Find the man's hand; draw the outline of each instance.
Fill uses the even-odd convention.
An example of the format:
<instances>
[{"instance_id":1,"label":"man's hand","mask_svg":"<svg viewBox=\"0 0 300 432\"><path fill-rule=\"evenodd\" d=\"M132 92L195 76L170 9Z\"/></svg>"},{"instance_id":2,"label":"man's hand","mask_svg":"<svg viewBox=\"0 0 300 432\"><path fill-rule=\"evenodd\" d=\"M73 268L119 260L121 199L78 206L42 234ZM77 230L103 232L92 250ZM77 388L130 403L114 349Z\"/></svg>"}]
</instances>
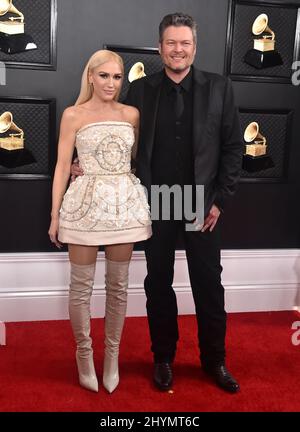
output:
<instances>
[{"instance_id":1,"label":"man's hand","mask_svg":"<svg viewBox=\"0 0 300 432\"><path fill-rule=\"evenodd\" d=\"M220 215L220 211L218 207L217 206L213 204L208 215L204 221L204 224L201 230L201 232L205 232L208 228L210 232L212 232L217 223L218 219Z\"/></svg>"},{"instance_id":2,"label":"man's hand","mask_svg":"<svg viewBox=\"0 0 300 432\"><path fill-rule=\"evenodd\" d=\"M220 211L216 205L213 205L210 210L209 214L208 215L204 221L203 225L199 224L197 218L194 223L196 231L198 231L205 232L208 228L211 233L217 223L217 222L220 215Z\"/></svg>"},{"instance_id":3,"label":"man's hand","mask_svg":"<svg viewBox=\"0 0 300 432\"><path fill-rule=\"evenodd\" d=\"M71 166L71 181L73 182L78 176L82 176L84 173L82 169L79 165L79 160L80 159L76 158Z\"/></svg>"}]
</instances>

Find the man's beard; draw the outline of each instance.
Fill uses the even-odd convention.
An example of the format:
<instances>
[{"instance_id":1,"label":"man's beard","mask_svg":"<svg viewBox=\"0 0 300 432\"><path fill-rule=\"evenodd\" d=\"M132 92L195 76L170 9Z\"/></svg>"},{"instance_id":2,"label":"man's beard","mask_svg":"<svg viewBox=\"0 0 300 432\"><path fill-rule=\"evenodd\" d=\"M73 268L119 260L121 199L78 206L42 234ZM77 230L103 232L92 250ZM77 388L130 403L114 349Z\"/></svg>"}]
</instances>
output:
<instances>
[{"instance_id":1,"label":"man's beard","mask_svg":"<svg viewBox=\"0 0 300 432\"><path fill-rule=\"evenodd\" d=\"M191 65L186 65L181 67L179 66L178 68L174 68L165 63L164 64L165 68L166 68L175 73L181 73L185 71L191 67Z\"/></svg>"}]
</instances>

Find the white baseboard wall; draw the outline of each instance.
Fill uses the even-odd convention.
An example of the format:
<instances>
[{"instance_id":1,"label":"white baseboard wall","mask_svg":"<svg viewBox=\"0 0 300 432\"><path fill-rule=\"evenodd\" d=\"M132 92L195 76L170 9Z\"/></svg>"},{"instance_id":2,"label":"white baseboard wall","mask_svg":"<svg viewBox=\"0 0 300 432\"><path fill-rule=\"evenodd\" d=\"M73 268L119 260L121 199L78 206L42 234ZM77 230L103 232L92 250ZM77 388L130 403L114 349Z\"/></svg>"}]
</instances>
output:
<instances>
[{"instance_id":1,"label":"white baseboard wall","mask_svg":"<svg viewBox=\"0 0 300 432\"><path fill-rule=\"evenodd\" d=\"M300 306L300 249L277 250L222 250L222 261L223 269L222 280L225 288L226 302L226 311L231 312L268 311L289 310L295 309ZM54 320L68 319L68 303L69 266L67 253L23 253L21 254L0 254L0 321L5 322ZM146 264L143 252L134 252L130 268L128 307L127 316L146 316L143 282L146 272ZM174 288L177 295L179 314L193 314L195 309L190 287L185 254L185 251L177 251L174 281ZM94 290L92 300L92 317L103 317L105 300L104 279L104 258L103 253L99 253Z\"/></svg>"}]
</instances>

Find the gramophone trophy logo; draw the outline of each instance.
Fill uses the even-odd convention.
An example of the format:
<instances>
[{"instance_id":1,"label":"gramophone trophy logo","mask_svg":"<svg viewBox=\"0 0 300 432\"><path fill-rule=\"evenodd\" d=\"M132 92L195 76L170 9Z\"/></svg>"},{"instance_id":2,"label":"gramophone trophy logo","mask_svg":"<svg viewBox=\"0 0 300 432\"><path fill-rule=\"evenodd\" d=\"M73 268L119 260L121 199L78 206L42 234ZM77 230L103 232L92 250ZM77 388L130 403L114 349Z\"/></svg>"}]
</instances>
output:
<instances>
[{"instance_id":1,"label":"gramophone trophy logo","mask_svg":"<svg viewBox=\"0 0 300 432\"><path fill-rule=\"evenodd\" d=\"M275 167L271 157L267 155L267 142L266 138L259 131L259 126L257 122L251 122L246 128L244 132L244 140L247 144L245 153L243 157L243 169L249 172L255 172L267 169L268 168Z\"/></svg>"},{"instance_id":2,"label":"gramophone trophy logo","mask_svg":"<svg viewBox=\"0 0 300 432\"><path fill-rule=\"evenodd\" d=\"M0 0L0 50L8 54L12 54L19 53L31 50L37 49L37 45L35 43L33 39L29 34L25 33L24 15L12 4L12 0ZM12 14L18 16L11 16ZM1 18L7 16L3 19Z\"/></svg>"},{"instance_id":3,"label":"gramophone trophy logo","mask_svg":"<svg viewBox=\"0 0 300 432\"><path fill-rule=\"evenodd\" d=\"M0 117L0 165L1 165L7 168L14 168L22 166L36 162L35 158L30 151L24 148L24 131L13 122L13 114L7 111L3 113Z\"/></svg>"},{"instance_id":4,"label":"gramophone trophy logo","mask_svg":"<svg viewBox=\"0 0 300 432\"><path fill-rule=\"evenodd\" d=\"M263 13L258 16L255 20L252 26L252 32L255 37L253 40L254 44L253 49L249 50L244 57L244 61L251 66L257 69L262 69L279 65L282 65L283 63L281 56L275 48L275 33L268 26L268 16Z\"/></svg>"},{"instance_id":5,"label":"gramophone trophy logo","mask_svg":"<svg viewBox=\"0 0 300 432\"><path fill-rule=\"evenodd\" d=\"M145 76L146 76L144 69L144 64L141 62L136 62L131 68L128 75L128 81L131 82L137 79L139 79Z\"/></svg>"}]
</instances>

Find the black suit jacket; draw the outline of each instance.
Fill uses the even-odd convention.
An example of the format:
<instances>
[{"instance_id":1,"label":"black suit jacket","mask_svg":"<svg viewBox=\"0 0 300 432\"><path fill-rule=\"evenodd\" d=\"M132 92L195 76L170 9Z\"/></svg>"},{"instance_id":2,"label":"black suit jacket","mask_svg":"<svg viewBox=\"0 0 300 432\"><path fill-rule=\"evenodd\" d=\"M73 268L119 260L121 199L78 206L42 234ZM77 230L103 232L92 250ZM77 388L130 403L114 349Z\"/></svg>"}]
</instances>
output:
<instances>
[{"instance_id":1,"label":"black suit jacket","mask_svg":"<svg viewBox=\"0 0 300 432\"><path fill-rule=\"evenodd\" d=\"M217 74L200 71L193 67L193 147L195 184L204 185L205 201L204 213L205 217L214 203L223 211L227 200L235 191L240 173L243 149L240 126L237 110L235 106L232 87L230 79ZM136 174L149 191L151 186L151 160L154 143L156 120L160 93L164 72L162 71L134 81L130 86L125 103L134 106L139 109L141 117L140 130L136 164Z\"/></svg>"}]
</instances>

